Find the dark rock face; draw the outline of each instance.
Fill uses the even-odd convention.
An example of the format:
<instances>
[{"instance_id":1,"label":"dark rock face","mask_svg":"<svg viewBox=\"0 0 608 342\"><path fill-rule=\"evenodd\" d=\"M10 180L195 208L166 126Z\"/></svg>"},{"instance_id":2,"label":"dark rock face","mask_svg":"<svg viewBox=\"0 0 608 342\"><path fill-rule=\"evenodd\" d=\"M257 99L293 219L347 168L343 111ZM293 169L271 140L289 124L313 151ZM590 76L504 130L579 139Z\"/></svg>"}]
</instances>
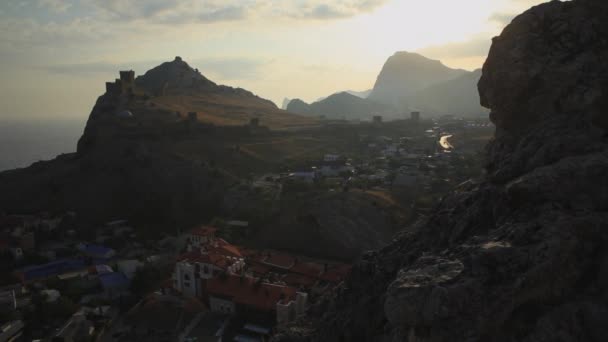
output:
<instances>
[{"instance_id":1,"label":"dark rock face","mask_svg":"<svg viewBox=\"0 0 608 342\"><path fill-rule=\"evenodd\" d=\"M575 0L568 2L551 2L533 8L514 20L493 43L479 86L482 103L492 109L491 119L497 124L496 138L488 147L488 174L486 178L448 195L429 218L403 231L385 248L365 255L342 288L311 310L308 320L278 335L277 340L354 341L408 341L412 342L471 341L604 341L608 335L608 190L608 149L605 123L608 38L608 2L600 0Z\"/></svg>"}]
</instances>

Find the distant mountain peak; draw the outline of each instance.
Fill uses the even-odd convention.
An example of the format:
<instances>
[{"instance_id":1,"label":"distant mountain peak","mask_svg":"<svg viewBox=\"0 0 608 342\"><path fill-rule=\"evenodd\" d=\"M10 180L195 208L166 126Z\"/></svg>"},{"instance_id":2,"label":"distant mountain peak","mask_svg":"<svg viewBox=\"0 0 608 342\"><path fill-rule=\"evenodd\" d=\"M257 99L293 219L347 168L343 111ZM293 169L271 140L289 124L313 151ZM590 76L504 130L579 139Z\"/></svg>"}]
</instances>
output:
<instances>
[{"instance_id":1,"label":"distant mountain peak","mask_svg":"<svg viewBox=\"0 0 608 342\"><path fill-rule=\"evenodd\" d=\"M439 61L431 59L414 52L402 51L398 51L388 58L383 67L378 77L373 90L369 97L372 100L389 105L398 110L402 110L407 108L407 104L403 102L405 98L424 88L453 79L466 73L468 71L449 68Z\"/></svg>"}]
</instances>

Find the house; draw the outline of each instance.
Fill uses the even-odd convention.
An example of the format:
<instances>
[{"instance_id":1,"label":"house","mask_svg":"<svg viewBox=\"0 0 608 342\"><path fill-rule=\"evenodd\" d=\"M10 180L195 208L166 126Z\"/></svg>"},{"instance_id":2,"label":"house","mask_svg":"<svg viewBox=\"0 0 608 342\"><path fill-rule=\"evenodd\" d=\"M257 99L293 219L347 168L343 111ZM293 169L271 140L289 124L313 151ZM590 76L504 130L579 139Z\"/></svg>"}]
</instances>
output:
<instances>
[{"instance_id":1,"label":"house","mask_svg":"<svg viewBox=\"0 0 608 342\"><path fill-rule=\"evenodd\" d=\"M14 260L18 261L22 259L24 255L22 248L18 247L12 247L8 249L10 250L9 251Z\"/></svg>"},{"instance_id":2,"label":"house","mask_svg":"<svg viewBox=\"0 0 608 342\"><path fill-rule=\"evenodd\" d=\"M201 248L201 252L205 254L213 254L226 256L231 257L239 258L243 258L243 254L239 247L231 244L222 239L216 239L215 241Z\"/></svg>"},{"instance_id":3,"label":"house","mask_svg":"<svg viewBox=\"0 0 608 342\"><path fill-rule=\"evenodd\" d=\"M84 311L81 310L73 314L69 319L64 325L57 333L53 339L53 341L62 341L66 342L79 341L91 341L95 332L95 328L93 322L88 320Z\"/></svg>"},{"instance_id":4,"label":"house","mask_svg":"<svg viewBox=\"0 0 608 342\"><path fill-rule=\"evenodd\" d=\"M292 179L309 183L312 183L316 177L316 173L314 169L310 171L297 171L289 174L289 177Z\"/></svg>"},{"instance_id":5,"label":"house","mask_svg":"<svg viewBox=\"0 0 608 342\"><path fill-rule=\"evenodd\" d=\"M3 314L11 312L16 310L17 308L17 300L16 295L14 290L5 290L0 292L0 313L4 313Z\"/></svg>"},{"instance_id":6,"label":"house","mask_svg":"<svg viewBox=\"0 0 608 342\"><path fill-rule=\"evenodd\" d=\"M199 249L215 240L215 235L218 229L214 227L208 226L201 226L193 229L186 235L187 245L189 251Z\"/></svg>"},{"instance_id":7,"label":"house","mask_svg":"<svg viewBox=\"0 0 608 342\"><path fill-rule=\"evenodd\" d=\"M132 280L138 268L143 267L144 264L138 260L134 259L131 259L127 260L121 260L117 262L117 270L122 273L130 280Z\"/></svg>"},{"instance_id":8,"label":"house","mask_svg":"<svg viewBox=\"0 0 608 342\"><path fill-rule=\"evenodd\" d=\"M23 332L24 327L25 327L24 323L20 320L15 320L17 321L13 321L5 323L0 327L0 341L7 341L7 342L19 340Z\"/></svg>"},{"instance_id":9,"label":"house","mask_svg":"<svg viewBox=\"0 0 608 342\"><path fill-rule=\"evenodd\" d=\"M257 317L271 317L280 324L294 320L297 316L303 314L307 304L307 295L296 290L295 288L283 285L266 283L258 278L234 275L225 275L227 276L213 278L207 282L205 292L207 294L211 311L220 313L231 314L239 313L244 316Z\"/></svg>"},{"instance_id":10,"label":"house","mask_svg":"<svg viewBox=\"0 0 608 342\"><path fill-rule=\"evenodd\" d=\"M51 302L55 302L61 297L61 293L57 290L53 289L45 289L39 292L44 297L46 302L51 303Z\"/></svg>"},{"instance_id":11,"label":"house","mask_svg":"<svg viewBox=\"0 0 608 342\"><path fill-rule=\"evenodd\" d=\"M207 280L217 276L222 273L240 273L246 264L242 258L209 253L203 254L195 251L183 255L179 257L175 265L173 276L174 289L189 297L198 297L202 295L202 284Z\"/></svg>"},{"instance_id":12,"label":"house","mask_svg":"<svg viewBox=\"0 0 608 342\"><path fill-rule=\"evenodd\" d=\"M124 294L128 292L129 287L130 283L126 276L119 272L113 272L111 273L105 273L99 275L99 280L101 284L103 291L104 296L111 299L119 297Z\"/></svg>"},{"instance_id":13,"label":"house","mask_svg":"<svg viewBox=\"0 0 608 342\"><path fill-rule=\"evenodd\" d=\"M317 170L317 175L325 177L333 177L338 176L346 172L352 172L353 168L347 163L347 159L341 156L332 154L327 154L324 158L320 163L320 165Z\"/></svg>"},{"instance_id":14,"label":"house","mask_svg":"<svg viewBox=\"0 0 608 342\"><path fill-rule=\"evenodd\" d=\"M116 255L116 252L112 249L104 246L91 244L82 243L77 246L77 249L83 253L84 255L93 259L98 259L105 260L110 259Z\"/></svg>"},{"instance_id":15,"label":"house","mask_svg":"<svg viewBox=\"0 0 608 342\"><path fill-rule=\"evenodd\" d=\"M231 228L246 228L249 226L249 222L245 221L234 220L231 220L226 222L226 224Z\"/></svg>"},{"instance_id":16,"label":"house","mask_svg":"<svg viewBox=\"0 0 608 342\"><path fill-rule=\"evenodd\" d=\"M324 162L334 162L340 160L340 155L336 154L325 154L324 158L323 159Z\"/></svg>"},{"instance_id":17,"label":"house","mask_svg":"<svg viewBox=\"0 0 608 342\"><path fill-rule=\"evenodd\" d=\"M22 282L26 283L38 280L42 280L59 275L86 269L86 264L81 259L61 259L49 263L31 266L26 267L16 272L17 277L19 277Z\"/></svg>"},{"instance_id":18,"label":"house","mask_svg":"<svg viewBox=\"0 0 608 342\"><path fill-rule=\"evenodd\" d=\"M281 253L275 253L269 252L265 258L261 261L266 265L284 270L289 270L294 266L296 262L295 258L290 255Z\"/></svg>"},{"instance_id":19,"label":"house","mask_svg":"<svg viewBox=\"0 0 608 342\"><path fill-rule=\"evenodd\" d=\"M148 296L142 300L140 304L134 307L126 314L119 324L123 327L119 331L128 331L128 335L120 336L113 340L128 341L143 341L150 342L173 341L210 341L217 342L221 339L216 336L221 328L224 318L209 314L204 306L199 300L191 298L183 298L156 293ZM203 337L216 337L215 339L207 339ZM187 339L194 336L198 339Z\"/></svg>"}]
</instances>

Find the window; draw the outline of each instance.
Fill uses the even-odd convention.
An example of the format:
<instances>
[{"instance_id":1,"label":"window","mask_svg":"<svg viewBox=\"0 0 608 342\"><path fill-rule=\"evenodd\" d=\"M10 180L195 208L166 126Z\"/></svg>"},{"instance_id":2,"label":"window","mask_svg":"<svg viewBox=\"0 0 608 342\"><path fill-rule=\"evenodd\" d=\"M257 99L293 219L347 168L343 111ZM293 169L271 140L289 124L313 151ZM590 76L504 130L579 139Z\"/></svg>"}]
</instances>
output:
<instances>
[{"instance_id":1,"label":"window","mask_svg":"<svg viewBox=\"0 0 608 342\"><path fill-rule=\"evenodd\" d=\"M189 288L190 287L190 283L189 282L185 282L184 284L184 288L185 287Z\"/></svg>"},{"instance_id":2,"label":"window","mask_svg":"<svg viewBox=\"0 0 608 342\"><path fill-rule=\"evenodd\" d=\"M184 279L186 280L190 280L190 278L189 274L184 274Z\"/></svg>"},{"instance_id":3,"label":"window","mask_svg":"<svg viewBox=\"0 0 608 342\"><path fill-rule=\"evenodd\" d=\"M204 273L207 274L209 273L209 269L207 265L204 265L203 270Z\"/></svg>"}]
</instances>

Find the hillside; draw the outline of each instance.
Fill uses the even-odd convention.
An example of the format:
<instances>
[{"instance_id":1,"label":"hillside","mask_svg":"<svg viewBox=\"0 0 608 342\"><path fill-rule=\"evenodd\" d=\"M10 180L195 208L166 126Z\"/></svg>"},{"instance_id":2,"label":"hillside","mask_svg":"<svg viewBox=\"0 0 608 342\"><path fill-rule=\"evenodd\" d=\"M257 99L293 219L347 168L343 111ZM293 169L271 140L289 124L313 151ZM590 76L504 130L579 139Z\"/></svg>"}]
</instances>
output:
<instances>
[{"instance_id":1,"label":"hillside","mask_svg":"<svg viewBox=\"0 0 608 342\"><path fill-rule=\"evenodd\" d=\"M541 342L560 341L601 342L608 336L608 215L608 183L605 176L608 171L608 104L606 100L608 68L603 61L608 60L608 3L602 0L575 0L566 2L554 1L534 7L513 20L493 42L479 82L480 103L492 110L491 119L497 126L495 137L487 147L486 176L467 183L445 197L428 217L405 229L388 245L363 256L343 285L321 303L310 310L308 316L278 335L276 341L407 341L426 342L471 341L518 341Z\"/></svg>"},{"instance_id":2,"label":"hillside","mask_svg":"<svg viewBox=\"0 0 608 342\"><path fill-rule=\"evenodd\" d=\"M408 108L409 104L404 99L423 89L458 77L468 73L465 71L448 68L439 61L429 59L419 54L402 51L403 52L397 52L387 60L378 76L372 91L368 98L373 101L388 105L399 111Z\"/></svg>"},{"instance_id":3,"label":"hillside","mask_svg":"<svg viewBox=\"0 0 608 342\"><path fill-rule=\"evenodd\" d=\"M135 79L135 85L152 96L150 104L160 109L179 113L185 118L188 112L196 112L199 121L223 126L248 124L251 118L258 118L262 124L271 128L281 128L297 126L306 126L315 124L315 120L292 114L280 109L271 101L261 98L246 90L217 84L204 77L198 70L191 67L178 56L173 61L163 63Z\"/></svg>"}]
</instances>

